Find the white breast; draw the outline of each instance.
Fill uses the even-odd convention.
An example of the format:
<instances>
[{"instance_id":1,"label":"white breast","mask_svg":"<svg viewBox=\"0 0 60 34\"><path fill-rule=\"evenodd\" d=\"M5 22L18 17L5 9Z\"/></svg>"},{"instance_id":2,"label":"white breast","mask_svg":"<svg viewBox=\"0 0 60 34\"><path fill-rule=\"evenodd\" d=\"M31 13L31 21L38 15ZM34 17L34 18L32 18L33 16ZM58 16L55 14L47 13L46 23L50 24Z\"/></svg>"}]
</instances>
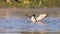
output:
<instances>
[{"instance_id":1,"label":"white breast","mask_svg":"<svg viewBox=\"0 0 60 34\"><path fill-rule=\"evenodd\" d=\"M31 18L31 20L34 24L36 21L36 20L33 15Z\"/></svg>"}]
</instances>

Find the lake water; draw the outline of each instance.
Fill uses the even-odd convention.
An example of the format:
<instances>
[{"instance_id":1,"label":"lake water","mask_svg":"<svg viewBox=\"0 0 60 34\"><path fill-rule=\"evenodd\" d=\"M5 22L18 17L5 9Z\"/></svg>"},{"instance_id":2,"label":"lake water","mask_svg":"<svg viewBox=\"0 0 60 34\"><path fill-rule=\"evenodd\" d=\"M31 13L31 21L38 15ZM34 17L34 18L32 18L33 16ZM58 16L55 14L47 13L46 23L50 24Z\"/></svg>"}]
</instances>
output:
<instances>
[{"instance_id":1,"label":"lake water","mask_svg":"<svg viewBox=\"0 0 60 34\"><path fill-rule=\"evenodd\" d=\"M43 31L47 31L60 32L60 18L53 17L49 17L44 19L38 23L34 23L30 22L31 21L26 18L16 17L11 17L13 18L0 19L0 29L6 29L8 33L9 32L16 32L20 31L20 32L24 31L35 32ZM43 23L43 24L42 25L42 23Z\"/></svg>"},{"instance_id":2,"label":"lake water","mask_svg":"<svg viewBox=\"0 0 60 34\"><path fill-rule=\"evenodd\" d=\"M6 8L2 9L4 8L0 8L0 33L1 33L5 34L3 33L10 34L8 33L13 34L13 33L16 34L16 33L19 34L17 33L22 34L33 34L28 32L35 32L33 33L38 32L39 32L39 34L40 34L40 30L41 31L46 32L51 32L49 33L45 33L47 34L60 34L60 33L57 32L60 32L60 8L49 8L35 9L18 9ZM25 14L29 14L30 15L35 14L36 16L36 17L40 15L41 14L44 13L49 14L49 16L41 21L37 23L33 23L28 19L24 17L26 17ZM8 14L9 17L6 17L7 15ZM25 33L20 33L20 32L24 32ZM7 13L7 12L8 12L9 13ZM57 17L58 17L58 18L57 19ZM52 33L52 32L53 32L54 33Z\"/></svg>"}]
</instances>

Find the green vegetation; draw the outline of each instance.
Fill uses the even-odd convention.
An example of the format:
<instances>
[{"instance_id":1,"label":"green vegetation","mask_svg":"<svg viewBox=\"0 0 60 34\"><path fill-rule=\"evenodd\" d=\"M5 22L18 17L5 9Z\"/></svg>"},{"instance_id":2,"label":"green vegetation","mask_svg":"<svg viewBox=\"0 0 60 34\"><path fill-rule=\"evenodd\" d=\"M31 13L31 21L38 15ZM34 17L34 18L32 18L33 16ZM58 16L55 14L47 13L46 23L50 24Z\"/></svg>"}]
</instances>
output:
<instances>
[{"instance_id":1,"label":"green vegetation","mask_svg":"<svg viewBox=\"0 0 60 34\"><path fill-rule=\"evenodd\" d=\"M13 7L18 8L46 8L44 7L49 8L60 7L60 0L0 0L0 7L3 8L15 8Z\"/></svg>"}]
</instances>

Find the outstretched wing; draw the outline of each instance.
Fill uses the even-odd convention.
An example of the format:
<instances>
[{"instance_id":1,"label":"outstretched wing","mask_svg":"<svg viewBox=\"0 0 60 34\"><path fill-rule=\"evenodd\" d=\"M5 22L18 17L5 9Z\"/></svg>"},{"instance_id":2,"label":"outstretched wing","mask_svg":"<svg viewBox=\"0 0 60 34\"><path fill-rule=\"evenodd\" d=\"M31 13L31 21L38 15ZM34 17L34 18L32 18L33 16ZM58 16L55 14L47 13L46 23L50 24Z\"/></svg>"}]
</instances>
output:
<instances>
[{"instance_id":1,"label":"outstretched wing","mask_svg":"<svg viewBox=\"0 0 60 34\"><path fill-rule=\"evenodd\" d=\"M46 17L48 15L46 14L41 14L35 19L38 21L39 21Z\"/></svg>"}]
</instances>

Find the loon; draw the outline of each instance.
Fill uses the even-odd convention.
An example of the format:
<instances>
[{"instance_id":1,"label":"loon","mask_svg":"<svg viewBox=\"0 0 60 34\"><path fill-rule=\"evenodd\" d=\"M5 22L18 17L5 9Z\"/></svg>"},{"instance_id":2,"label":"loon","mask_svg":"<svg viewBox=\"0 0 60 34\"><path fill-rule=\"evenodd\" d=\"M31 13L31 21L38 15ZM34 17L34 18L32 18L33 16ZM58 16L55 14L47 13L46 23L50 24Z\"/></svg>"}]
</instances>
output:
<instances>
[{"instance_id":1,"label":"loon","mask_svg":"<svg viewBox=\"0 0 60 34\"><path fill-rule=\"evenodd\" d=\"M37 18L35 15L34 13L33 15L28 18L32 21L31 22L35 23L40 21L49 15L47 14L40 14Z\"/></svg>"}]
</instances>

